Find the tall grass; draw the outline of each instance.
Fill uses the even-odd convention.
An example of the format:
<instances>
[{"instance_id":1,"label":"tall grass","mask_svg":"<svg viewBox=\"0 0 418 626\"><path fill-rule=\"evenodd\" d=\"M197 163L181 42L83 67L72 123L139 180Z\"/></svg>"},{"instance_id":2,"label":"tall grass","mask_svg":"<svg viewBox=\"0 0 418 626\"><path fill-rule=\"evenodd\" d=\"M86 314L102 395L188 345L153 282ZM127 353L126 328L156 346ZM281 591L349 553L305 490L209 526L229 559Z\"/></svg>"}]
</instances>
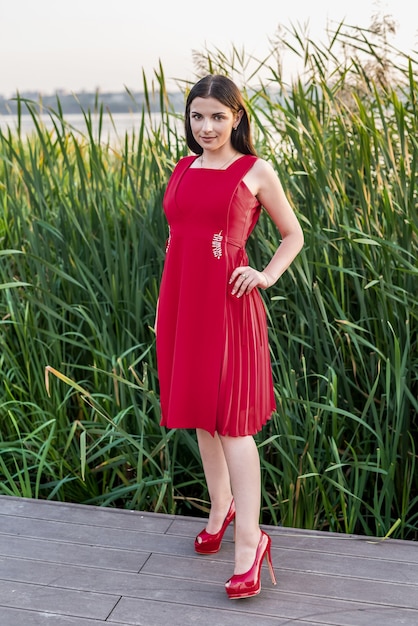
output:
<instances>
[{"instance_id":1,"label":"tall grass","mask_svg":"<svg viewBox=\"0 0 418 626\"><path fill-rule=\"evenodd\" d=\"M416 539L418 526L417 417L416 257L417 253L417 99L416 60L400 55L395 68L375 45L369 47L365 32L339 28L329 47L323 50L294 30L287 46L306 61L303 75L289 86L271 58L258 62L233 48L230 57L218 51L197 58L197 69L226 72L242 82L253 121L257 150L274 164L304 226L306 246L280 283L265 293L278 411L258 438L263 474L263 523ZM207 496L194 433L186 431L166 431L159 427L159 393L155 359L154 318L167 231L161 208L163 189L174 164L187 150L160 68L151 85L144 75L145 106L139 128L115 145L102 133L104 110L84 111L86 132L70 127L58 103L49 113L54 130L45 129L35 103L20 100L20 110L31 114L36 130L30 137L10 131L0 134L0 238L0 367L3 383L0 392L0 493L149 510L186 513L207 509ZM263 216L249 245L250 257L259 268L265 264L280 240L269 218ZM162 123L156 124L150 114L152 99L158 97ZM342 57L335 50L339 43L346 52Z\"/></svg>"}]
</instances>

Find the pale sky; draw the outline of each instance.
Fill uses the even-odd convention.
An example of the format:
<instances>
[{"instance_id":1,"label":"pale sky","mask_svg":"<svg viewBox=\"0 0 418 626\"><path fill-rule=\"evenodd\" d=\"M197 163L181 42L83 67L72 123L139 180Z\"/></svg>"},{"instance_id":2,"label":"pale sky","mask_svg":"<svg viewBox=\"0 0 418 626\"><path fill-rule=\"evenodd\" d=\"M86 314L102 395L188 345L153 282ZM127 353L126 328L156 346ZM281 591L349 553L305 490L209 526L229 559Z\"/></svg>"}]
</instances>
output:
<instances>
[{"instance_id":1,"label":"pale sky","mask_svg":"<svg viewBox=\"0 0 418 626\"><path fill-rule=\"evenodd\" d=\"M325 29L327 23L334 25L342 20L349 25L368 27L375 12L390 14L397 23L398 33L393 43L405 52L418 48L418 10L410 0L291 0L287 2L276 0L200 0L36 0L0 0L0 94L9 97L18 91L37 90L49 94L60 88L72 92L83 90L122 91L127 87L133 90L142 90L142 69L150 79L161 61L166 79L192 80L196 77L191 52L220 49L227 55L234 46L260 58L266 54L279 26L308 25L311 38L316 42L326 42Z\"/></svg>"}]
</instances>

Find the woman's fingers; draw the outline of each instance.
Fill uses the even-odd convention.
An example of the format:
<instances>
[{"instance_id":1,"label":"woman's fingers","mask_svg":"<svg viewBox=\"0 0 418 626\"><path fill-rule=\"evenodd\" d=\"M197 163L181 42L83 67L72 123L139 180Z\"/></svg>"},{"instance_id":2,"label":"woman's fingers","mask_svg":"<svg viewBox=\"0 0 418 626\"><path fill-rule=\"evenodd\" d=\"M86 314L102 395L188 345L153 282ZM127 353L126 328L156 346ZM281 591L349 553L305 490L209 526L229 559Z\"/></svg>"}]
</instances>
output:
<instances>
[{"instance_id":1,"label":"woman's fingers","mask_svg":"<svg viewBox=\"0 0 418 626\"><path fill-rule=\"evenodd\" d=\"M249 294L255 287L259 287L266 288L267 284L266 278L262 272L259 272L249 266L236 268L232 273L229 281L232 286L231 294L239 297L245 294Z\"/></svg>"}]
</instances>

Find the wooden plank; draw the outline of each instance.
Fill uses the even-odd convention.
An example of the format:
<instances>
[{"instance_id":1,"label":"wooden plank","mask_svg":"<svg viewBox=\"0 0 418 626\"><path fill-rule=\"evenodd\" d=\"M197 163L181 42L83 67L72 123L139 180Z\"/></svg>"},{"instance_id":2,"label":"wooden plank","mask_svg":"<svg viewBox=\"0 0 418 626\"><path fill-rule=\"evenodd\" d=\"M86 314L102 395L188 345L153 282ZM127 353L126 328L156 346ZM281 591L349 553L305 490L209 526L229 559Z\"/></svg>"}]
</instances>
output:
<instances>
[{"instance_id":1,"label":"wooden plank","mask_svg":"<svg viewBox=\"0 0 418 626\"><path fill-rule=\"evenodd\" d=\"M90 545L40 539L9 535L1 542L1 554L6 557L16 557L25 558L29 557L34 561L39 561L72 565L95 566L103 569L138 572L148 557L149 553Z\"/></svg>"},{"instance_id":2,"label":"wooden plank","mask_svg":"<svg viewBox=\"0 0 418 626\"><path fill-rule=\"evenodd\" d=\"M21 583L14 581L2 580L0 587L0 608L6 607L32 610L77 617L86 617L104 621L119 601L119 596L89 592L32 584Z\"/></svg>"},{"instance_id":3,"label":"wooden plank","mask_svg":"<svg viewBox=\"0 0 418 626\"><path fill-rule=\"evenodd\" d=\"M96 626L103 622L98 622L96 619L82 618L71 616L60 615L56 613L41 611L41 612L30 610L0 607L1 626Z\"/></svg>"},{"instance_id":4,"label":"wooden plank","mask_svg":"<svg viewBox=\"0 0 418 626\"><path fill-rule=\"evenodd\" d=\"M172 523L174 516L164 515L157 515L153 513L132 511L69 503L65 503L0 496L0 515L10 516L17 518L46 519L44 520L70 523L81 525L85 524L90 527L99 526L104 528L111 526L115 529L120 529L158 533L165 533Z\"/></svg>"},{"instance_id":5,"label":"wooden plank","mask_svg":"<svg viewBox=\"0 0 418 626\"><path fill-rule=\"evenodd\" d=\"M366 580L397 582L408 585L418 585L418 563L410 563L405 560L399 560L399 555L394 558L392 548L388 546L386 548L378 549L372 557L338 555L323 552L319 555L306 550L302 551L293 549L289 550L273 548L276 565L282 570L301 571L320 574L330 574L337 576L359 578Z\"/></svg>"},{"instance_id":6,"label":"wooden plank","mask_svg":"<svg viewBox=\"0 0 418 626\"><path fill-rule=\"evenodd\" d=\"M257 615L255 623L254 616L238 611L238 605L230 610L222 608L204 608L197 606L188 606L160 601L142 600L127 598L123 598L108 619L108 623L115 624L146 626L162 626L166 624L170 626L186 626L192 624L204 626L255 626L278 626L277 616L273 617L267 617L261 613Z\"/></svg>"}]
</instances>

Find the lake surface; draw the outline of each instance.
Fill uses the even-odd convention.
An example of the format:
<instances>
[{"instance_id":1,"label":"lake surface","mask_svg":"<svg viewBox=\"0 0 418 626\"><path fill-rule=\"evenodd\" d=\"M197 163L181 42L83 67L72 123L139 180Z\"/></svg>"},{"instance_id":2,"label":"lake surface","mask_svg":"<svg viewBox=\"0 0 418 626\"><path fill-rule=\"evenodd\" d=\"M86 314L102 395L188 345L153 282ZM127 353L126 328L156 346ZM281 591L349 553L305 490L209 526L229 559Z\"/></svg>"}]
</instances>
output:
<instances>
[{"instance_id":1,"label":"lake surface","mask_svg":"<svg viewBox=\"0 0 418 626\"><path fill-rule=\"evenodd\" d=\"M124 140L126 133L130 134L139 132L142 120L142 113L116 113L111 116L103 113L102 122L101 137L102 141L108 141L112 142L120 140ZM85 135L87 131L85 120L83 114L64 114L63 118L68 126L73 130ZM4 132L9 128L13 131L17 131L18 121L17 116L11 115L0 115L0 130ZM24 113L20 118L21 135L27 135L35 131L35 125L32 116ZM150 126L157 127L161 124L161 114L152 112L151 116L146 118ZM55 127L50 116L46 114L39 117L46 129L51 130ZM94 138L98 137L99 116L92 116ZM178 131L183 134L183 125L182 120L177 120L172 116L173 126L177 126ZM54 118L58 126L60 126L60 120Z\"/></svg>"}]
</instances>

